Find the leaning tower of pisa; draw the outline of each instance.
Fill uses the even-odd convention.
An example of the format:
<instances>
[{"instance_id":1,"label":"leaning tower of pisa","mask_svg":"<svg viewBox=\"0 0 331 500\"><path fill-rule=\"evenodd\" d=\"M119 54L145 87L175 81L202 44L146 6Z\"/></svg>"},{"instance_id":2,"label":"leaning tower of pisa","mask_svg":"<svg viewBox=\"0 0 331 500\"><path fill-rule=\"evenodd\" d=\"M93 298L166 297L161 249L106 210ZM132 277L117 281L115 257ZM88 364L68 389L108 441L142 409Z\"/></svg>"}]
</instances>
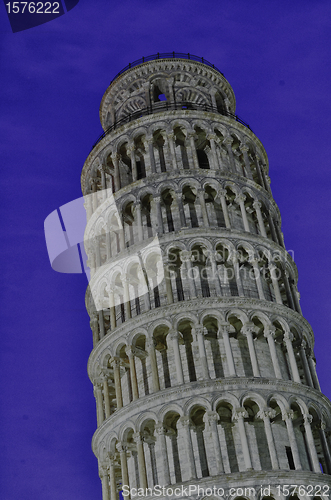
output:
<instances>
[{"instance_id":1,"label":"leaning tower of pisa","mask_svg":"<svg viewBox=\"0 0 331 500\"><path fill-rule=\"evenodd\" d=\"M104 500L114 500L130 491L130 497L239 499L253 500L294 498L304 500L329 494L331 467L329 443L330 403L321 392L315 368L313 331L300 310L296 265L284 246L280 214L270 189L267 155L261 143L249 127L236 116L234 92L221 72L205 60L188 54L169 53L147 57L128 66L115 77L104 94L100 108L100 118L104 133L94 146L84 165L81 179L87 214L85 244L91 276L85 302L91 319L94 346L88 362L88 373L94 387L98 426L91 443L98 462Z\"/></svg>"}]
</instances>

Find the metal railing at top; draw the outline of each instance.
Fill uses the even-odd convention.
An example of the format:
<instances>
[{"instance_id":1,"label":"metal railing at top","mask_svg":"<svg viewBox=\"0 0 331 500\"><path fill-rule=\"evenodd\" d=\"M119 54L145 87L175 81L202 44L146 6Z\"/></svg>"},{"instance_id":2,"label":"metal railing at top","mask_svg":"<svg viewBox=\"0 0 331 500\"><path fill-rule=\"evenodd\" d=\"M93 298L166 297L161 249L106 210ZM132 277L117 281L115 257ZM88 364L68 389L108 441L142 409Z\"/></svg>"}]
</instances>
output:
<instances>
[{"instance_id":1,"label":"metal railing at top","mask_svg":"<svg viewBox=\"0 0 331 500\"><path fill-rule=\"evenodd\" d=\"M91 150L106 136L114 130L122 125L130 122L143 116L167 110L194 110L211 112L232 118L246 127L251 130L248 124L236 115L226 112L220 112L214 107L208 104L202 104L185 101L174 102L160 101L148 107L136 111L115 122L100 135L96 142L92 146Z\"/></svg>"},{"instance_id":2,"label":"metal railing at top","mask_svg":"<svg viewBox=\"0 0 331 500\"><path fill-rule=\"evenodd\" d=\"M177 58L196 61L204 64L211 67L217 71L223 76L224 76L222 72L211 63L202 57L196 56L189 53L184 53L170 52L168 53L159 53L143 57L129 64L124 68L111 80L110 84L115 80L122 74L128 70L134 67L149 61L160 59L173 59Z\"/></svg>"}]
</instances>

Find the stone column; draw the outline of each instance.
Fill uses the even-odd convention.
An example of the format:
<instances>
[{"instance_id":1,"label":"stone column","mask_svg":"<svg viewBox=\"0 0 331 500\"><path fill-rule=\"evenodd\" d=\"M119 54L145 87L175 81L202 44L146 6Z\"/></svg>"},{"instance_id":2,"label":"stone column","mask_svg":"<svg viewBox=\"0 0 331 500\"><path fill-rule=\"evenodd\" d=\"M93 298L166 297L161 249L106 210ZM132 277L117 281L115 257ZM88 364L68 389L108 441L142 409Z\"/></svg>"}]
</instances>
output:
<instances>
[{"instance_id":1,"label":"stone column","mask_svg":"<svg viewBox=\"0 0 331 500\"><path fill-rule=\"evenodd\" d=\"M170 273L169 268L169 264L168 262L164 262L164 276L166 288L167 300L168 304L170 304L174 303L174 300L172 287Z\"/></svg>"},{"instance_id":2,"label":"stone column","mask_svg":"<svg viewBox=\"0 0 331 500\"><path fill-rule=\"evenodd\" d=\"M221 331L223 333L222 334L226 356L228 366L229 374L230 377L235 377L237 376L234 362L232 350L229 335L230 332L234 330L234 327L228 323L221 324L223 323L218 322L218 338L220 334Z\"/></svg>"},{"instance_id":3,"label":"stone column","mask_svg":"<svg viewBox=\"0 0 331 500\"><path fill-rule=\"evenodd\" d=\"M314 388L321 392L321 390L318 378L316 371L316 363L313 357L312 352L309 352L308 355L308 362L310 369L311 374L313 382Z\"/></svg>"},{"instance_id":4,"label":"stone column","mask_svg":"<svg viewBox=\"0 0 331 500\"><path fill-rule=\"evenodd\" d=\"M294 352L292 344L293 336L293 335L290 331L286 331L284 335L284 341L287 351L291 368L293 379L296 383L301 383L301 381L298 370Z\"/></svg>"},{"instance_id":5,"label":"stone column","mask_svg":"<svg viewBox=\"0 0 331 500\"><path fill-rule=\"evenodd\" d=\"M101 480L102 486L102 500L110 500L109 491L109 479L107 471L108 470L104 467L100 467L99 470L99 476Z\"/></svg>"},{"instance_id":6,"label":"stone column","mask_svg":"<svg viewBox=\"0 0 331 500\"><path fill-rule=\"evenodd\" d=\"M242 144L241 144L239 148L240 150L243 154L245 166L246 167L247 177L248 178L252 180L253 179L251 171L250 163L249 158L247 153L249 150L249 149L246 145Z\"/></svg>"},{"instance_id":7,"label":"stone column","mask_svg":"<svg viewBox=\"0 0 331 500\"><path fill-rule=\"evenodd\" d=\"M214 166L214 169L218 169L219 168L218 164L216 148L215 143L216 135L214 134L210 134L207 136L207 140L209 140L211 149Z\"/></svg>"},{"instance_id":8,"label":"stone column","mask_svg":"<svg viewBox=\"0 0 331 500\"><path fill-rule=\"evenodd\" d=\"M186 226L185 214L183 205L182 194L182 193L177 191L175 192L176 196L176 199L178 207L180 219L181 228L185 228Z\"/></svg>"},{"instance_id":9,"label":"stone column","mask_svg":"<svg viewBox=\"0 0 331 500\"><path fill-rule=\"evenodd\" d=\"M191 258L191 252L187 251L182 251L180 255L180 258L186 267L187 277L189 284L191 299L197 298L196 285L195 287L194 273L191 271L193 267L192 265Z\"/></svg>"},{"instance_id":10,"label":"stone column","mask_svg":"<svg viewBox=\"0 0 331 500\"><path fill-rule=\"evenodd\" d=\"M262 188L267 189L265 186L262 175L261 170L260 164L259 164L258 160L254 154L254 161L256 168L257 175L259 183L260 184Z\"/></svg>"},{"instance_id":11,"label":"stone column","mask_svg":"<svg viewBox=\"0 0 331 500\"><path fill-rule=\"evenodd\" d=\"M112 254L111 253L111 241L110 232L108 227L106 224L106 245L107 261L111 258Z\"/></svg>"},{"instance_id":12,"label":"stone column","mask_svg":"<svg viewBox=\"0 0 331 500\"><path fill-rule=\"evenodd\" d=\"M114 289L110 286L109 285L106 289L109 295L110 318L110 322L111 330L114 330L116 327L116 317L115 306L114 293Z\"/></svg>"},{"instance_id":13,"label":"stone column","mask_svg":"<svg viewBox=\"0 0 331 500\"><path fill-rule=\"evenodd\" d=\"M179 385L184 383L184 378L181 359L179 345L179 333L175 330L171 330L168 334L169 337L172 342L174 354L175 364L176 368L177 384Z\"/></svg>"},{"instance_id":14,"label":"stone column","mask_svg":"<svg viewBox=\"0 0 331 500\"><path fill-rule=\"evenodd\" d=\"M239 270L239 266L238 259L237 255L233 254L231 259L232 261L234 271L239 295L240 297L244 297L244 290L242 284Z\"/></svg>"},{"instance_id":15,"label":"stone column","mask_svg":"<svg viewBox=\"0 0 331 500\"><path fill-rule=\"evenodd\" d=\"M262 203L256 200L253 204L254 209L255 209L258 221L260 232L263 237L267 238L267 234L266 232L262 214L261 209Z\"/></svg>"},{"instance_id":16,"label":"stone column","mask_svg":"<svg viewBox=\"0 0 331 500\"><path fill-rule=\"evenodd\" d=\"M112 156L112 160L114 167L114 175L115 191L117 191L121 188L119 167L119 163L120 155L115 152L113 152Z\"/></svg>"},{"instance_id":17,"label":"stone column","mask_svg":"<svg viewBox=\"0 0 331 500\"><path fill-rule=\"evenodd\" d=\"M93 335L93 345L96 346L99 340L99 333L98 320L94 313L90 320L90 325Z\"/></svg>"},{"instance_id":18,"label":"stone column","mask_svg":"<svg viewBox=\"0 0 331 500\"><path fill-rule=\"evenodd\" d=\"M110 500L117 500L117 489L116 485L115 468L115 463L114 459L110 458L109 462L108 471L109 469L110 489Z\"/></svg>"},{"instance_id":19,"label":"stone column","mask_svg":"<svg viewBox=\"0 0 331 500\"><path fill-rule=\"evenodd\" d=\"M174 141L174 137L175 137L174 133L168 133L167 136L169 146L173 169L175 171L179 171L176 158L175 144Z\"/></svg>"},{"instance_id":20,"label":"stone column","mask_svg":"<svg viewBox=\"0 0 331 500\"><path fill-rule=\"evenodd\" d=\"M295 468L297 470L302 470L302 469L299 452L295 435L292 420L294 416L293 411L294 410L290 410L282 412L282 420L285 421L288 433L289 440L293 457Z\"/></svg>"},{"instance_id":21,"label":"stone column","mask_svg":"<svg viewBox=\"0 0 331 500\"><path fill-rule=\"evenodd\" d=\"M212 280L214 281L215 285L216 293L218 297L222 296L222 292L220 278L218 271L214 252L211 252L210 255L210 260L212 272Z\"/></svg>"},{"instance_id":22,"label":"stone column","mask_svg":"<svg viewBox=\"0 0 331 500\"><path fill-rule=\"evenodd\" d=\"M186 455L188 460L190 479L196 479L197 477L193 448L192 443L190 427L191 423L189 417L185 416L179 419L177 426L181 426L184 431L186 451Z\"/></svg>"},{"instance_id":23,"label":"stone column","mask_svg":"<svg viewBox=\"0 0 331 500\"><path fill-rule=\"evenodd\" d=\"M95 260L96 266L96 270L101 267L101 257L99 241L99 235L95 235L94 238L94 247L96 262Z\"/></svg>"},{"instance_id":24,"label":"stone column","mask_svg":"<svg viewBox=\"0 0 331 500\"><path fill-rule=\"evenodd\" d=\"M233 141L234 140L230 137L226 137L223 141L223 145L224 143L226 147L228 153L231 171L236 174L237 174L236 166L235 165L233 153L231 145L232 145Z\"/></svg>"},{"instance_id":25,"label":"stone column","mask_svg":"<svg viewBox=\"0 0 331 500\"><path fill-rule=\"evenodd\" d=\"M151 370L152 378L152 384L153 392L156 392L160 390L158 371L157 364L155 349L154 344L154 339L152 338L148 338L146 344L146 349L148 353L150 361Z\"/></svg>"},{"instance_id":26,"label":"stone column","mask_svg":"<svg viewBox=\"0 0 331 500\"><path fill-rule=\"evenodd\" d=\"M105 406L105 418L108 419L111 413L110 401L109 392L108 380L106 375L104 375L103 378L103 391Z\"/></svg>"},{"instance_id":27,"label":"stone column","mask_svg":"<svg viewBox=\"0 0 331 500\"><path fill-rule=\"evenodd\" d=\"M119 409L123 407L123 402L121 385L120 366L120 359L118 358L113 358L112 363L114 374L115 391L116 399L117 409Z\"/></svg>"},{"instance_id":28,"label":"stone column","mask_svg":"<svg viewBox=\"0 0 331 500\"><path fill-rule=\"evenodd\" d=\"M161 200L160 196L156 196L158 197L154 197L155 204L156 206L157 224L158 225L157 230L158 234L163 234L164 232L163 221L162 217L161 204Z\"/></svg>"},{"instance_id":29,"label":"stone column","mask_svg":"<svg viewBox=\"0 0 331 500\"><path fill-rule=\"evenodd\" d=\"M138 432L133 435L133 437L136 443L137 448L138 460L139 477L140 481L140 487L145 489L148 487L146 470L145 455L144 456L143 440L142 436L140 432Z\"/></svg>"},{"instance_id":30,"label":"stone column","mask_svg":"<svg viewBox=\"0 0 331 500\"><path fill-rule=\"evenodd\" d=\"M136 200L138 201L134 202L134 207L135 211L134 218L137 224L138 230L138 237L139 241L143 241L143 229L142 222L141 205L140 200Z\"/></svg>"},{"instance_id":31,"label":"stone column","mask_svg":"<svg viewBox=\"0 0 331 500\"><path fill-rule=\"evenodd\" d=\"M204 225L207 229L208 228L210 224L209 223L208 215L206 206L205 201L204 195L204 191L199 189L198 192L199 199L200 203L203 220Z\"/></svg>"},{"instance_id":32,"label":"stone column","mask_svg":"<svg viewBox=\"0 0 331 500\"><path fill-rule=\"evenodd\" d=\"M300 305L300 293L299 293L295 284L290 282L290 286L292 293L293 298L295 307L295 309L298 313L302 314L301 306Z\"/></svg>"},{"instance_id":33,"label":"stone column","mask_svg":"<svg viewBox=\"0 0 331 500\"><path fill-rule=\"evenodd\" d=\"M102 194L103 196L103 201L105 201L107 197L107 193L106 189L107 189L106 183L105 172L102 167L101 169L100 167L101 180L101 184L103 192Z\"/></svg>"},{"instance_id":34,"label":"stone column","mask_svg":"<svg viewBox=\"0 0 331 500\"><path fill-rule=\"evenodd\" d=\"M194 139L195 135L195 133L194 132L190 132L188 135L189 142L191 150L191 156L193 159L193 168L195 169L199 169L199 165L196 148Z\"/></svg>"},{"instance_id":35,"label":"stone column","mask_svg":"<svg viewBox=\"0 0 331 500\"><path fill-rule=\"evenodd\" d=\"M126 446L122 443L117 443L116 447L120 454L121 471L122 479L122 486L130 486L129 482L129 478L127 461L127 457Z\"/></svg>"},{"instance_id":36,"label":"stone column","mask_svg":"<svg viewBox=\"0 0 331 500\"><path fill-rule=\"evenodd\" d=\"M158 475L162 477L160 477L160 484L165 486L170 484L170 476L168 456L166 442L166 430L162 423L156 425L157 442L159 445L160 455L160 459L161 463L157 462L158 468Z\"/></svg>"},{"instance_id":37,"label":"stone column","mask_svg":"<svg viewBox=\"0 0 331 500\"><path fill-rule=\"evenodd\" d=\"M263 420L268 445L269 453L273 470L279 470L279 464L277 455L275 445L270 419L271 418L275 417L276 413L274 409L268 408L265 409L258 412L257 417Z\"/></svg>"},{"instance_id":38,"label":"stone column","mask_svg":"<svg viewBox=\"0 0 331 500\"><path fill-rule=\"evenodd\" d=\"M244 202L246 198L245 195L241 194L240 194L238 195L237 195L234 201L238 203L240 207L242 217L244 226L244 230L247 232L250 232L249 224L248 222L247 215Z\"/></svg>"},{"instance_id":39,"label":"stone column","mask_svg":"<svg viewBox=\"0 0 331 500\"><path fill-rule=\"evenodd\" d=\"M279 304L283 304L283 302L281 296L278 282L278 278L275 276L275 272L276 270L279 271L277 267L274 264L270 263L268 267L270 274L275 294L276 302Z\"/></svg>"},{"instance_id":40,"label":"stone column","mask_svg":"<svg viewBox=\"0 0 331 500\"><path fill-rule=\"evenodd\" d=\"M226 190L222 189L223 190L219 190L218 193L221 203L223 213L225 222L226 228L229 229L231 228L231 225L229 217L228 209L226 201Z\"/></svg>"},{"instance_id":41,"label":"stone column","mask_svg":"<svg viewBox=\"0 0 331 500\"><path fill-rule=\"evenodd\" d=\"M197 336L199 352L199 354L202 370L203 379L209 379L210 377L208 367L207 357L206 353L204 337L203 328L202 324L194 328L195 332Z\"/></svg>"},{"instance_id":42,"label":"stone column","mask_svg":"<svg viewBox=\"0 0 331 500\"><path fill-rule=\"evenodd\" d=\"M102 390L99 384L96 384L94 388L94 395L96 400L97 414L97 426L99 427L103 423L104 419L103 400L102 395Z\"/></svg>"},{"instance_id":43,"label":"stone column","mask_svg":"<svg viewBox=\"0 0 331 500\"><path fill-rule=\"evenodd\" d=\"M239 431L244 458L246 470L253 470L251 459L249 447L247 439L246 431L245 427L244 418L248 418L248 414L245 408L237 408L234 413L232 419L238 422Z\"/></svg>"},{"instance_id":44,"label":"stone column","mask_svg":"<svg viewBox=\"0 0 331 500\"><path fill-rule=\"evenodd\" d=\"M304 426L307 441L309 453L313 467L314 472L319 473L321 473L321 470L316 450L314 439L311 428L311 423L313 419L313 417L309 414L303 414Z\"/></svg>"},{"instance_id":45,"label":"stone column","mask_svg":"<svg viewBox=\"0 0 331 500\"><path fill-rule=\"evenodd\" d=\"M130 144L130 145L127 149L127 151L130 155L132 171L132 177L134 183L137 179L138 178L136 161L135 152L135 148L134 144Z\"/></svg>"},{"instance_id":46,"label":"stone column","mask_svg":"<svg viewBox=\"0 0 331 500\"><path fill-rule=\"evenodd\" d=\"M300 345L300 355L304 372L307 383L310 387L314 388L314 386L307 359L306 350L306 346L307 344L305 340L303 340Z\"/></svg>"},{"instance_id":47,"label":"stone column","mask_svg":"<svg viewBox=\"0 0 331 500\"><path fill-rule=\"evenodd\" d=\"M289 276L288 271L284 270L286 271L283 274L283 278L286 291L287 299L288 299L289 307L293 310L295 310L295 308L293 300L292 293L289 282Z\"/></svg>"},{"instance_id":48,"label":"stone column","mask_svg":"<svg viewBox=\"0 0 331 500\"><path fill-rule=\"evenodd\" d=\"M129 359L130 369L130 377L132 389L132 393L133 401L137 400L139 397L137 378L136 371L134 356L134 351L132 346L128 346L125 351Z\"/></svg>"},{"instance_id":49,"label":"stone column","mask_svg":"<svg viewBox=\"0 0 331 500\"><path fill-rule=\"evenodd\" d=\"M219 438L217 427L217 423L219 419L217 412L211 411L206 412L208 424L211 430L212 438L214 449L216 465L216 475L220 474L224 472L221 449Z\"/></svg>"},{"instance_id":50,"label":"stone column","mask_svg":"<svg viewBox=\"0 0 331 500\"><path fill-rule=\"evenodd\" d=\"M125 277L121 277L121 279L123 286L124 305L125 315L125 319L127 320L131 318L131 306L130 302L129 285L129 280L124 276Z\"/></svg>"},{"instance_id":51,"label":"stone column","mask_svg":"<svg viewBox=\"0 0 331 500\"><path fill-rule=\"evenodd\" d=\"M253 371L253 376L256 377L260 377L260 372L256 355L253 337L253 334L256 330L256 326L252 323L247 323L241 328L241 333L246 336L247 340L250 357L251 362Z\"/></svg>"},{"instance_id":52,"label":"stone column","mask_svg":"<svg viewBox=\"0 0 331 500\"><path fill-rule=\"evenodd\" d=\"M86 193L84 197L85 199L84 207L85 207L87 214L87 220L88 222L91 217L93 212L92 199L93 194Z\"/></svg>"},{"instance_id":53,"label":"stone column","mask_svg":"<svg viewBox=\"0 0 331 500\"><path fill-rule=\"evenodd\" d=\"M151 169L151 173L154 174L156 173L156 169L154 153L153 144L153 137L147 137L148 150L149 154L150 163Z\"/></svg>"},{"instance_id":54,"label":"stone column","mask_svg":"<svg viewBox=\"0 0 331 500\"><path fill-rule=\"evenodd\" d=\"M272 236L272 240L277 243L278 243L278 241L274 225L272 217L270 213L268 211L267 213L267 217L271 233Z\"/></svg>"},{"instance_id":55,"label":"stone column","mask_svg":"<svg viewBox=\"0 0 331 500\"><path fill-rule=\"evenodd\" d=\"M261 279L260 269L258 265L258 261L257 260L253 258L254 259L250 259L250 263L253 267L254 271L255 279L258 291L260 301L261 300L266 300L265 297L263 288L262 284Z\"/></svg>"},{"instance_id":56,"label":"stone column","mask_svg":"<svg viewBox=\"0 0 331 500\"><path fill-rule=\"evenodd\" d=\"M105 324L103 315L103 311L98 311L99 320L100 330L100 341L105 335Z\"/></svg>"},{"instance_id":57,"label":"stone column","mask_svg":"<svg viewBox=\"0 0 331 500\"><path fill-rule=\"evenodd\" d=\"M282 375L277 354L274 337L275 333L276 330L274 326L269 326L264 329L264 337L266 337L268 344L270 352L273 368L275 373L275 377L278 379L282 379Z\"/></svg>"}]
</instances>

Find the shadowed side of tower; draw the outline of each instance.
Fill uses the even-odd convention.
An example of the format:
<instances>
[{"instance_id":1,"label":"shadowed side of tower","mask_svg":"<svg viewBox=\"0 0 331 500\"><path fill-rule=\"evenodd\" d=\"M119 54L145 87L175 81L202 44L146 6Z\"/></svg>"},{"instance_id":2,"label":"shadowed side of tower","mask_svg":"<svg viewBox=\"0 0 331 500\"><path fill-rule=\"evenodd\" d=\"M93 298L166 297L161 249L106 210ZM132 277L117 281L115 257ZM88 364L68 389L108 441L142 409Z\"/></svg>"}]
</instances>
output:
<instances>
[{"instance_id":1,"label":"shadowed side of tower","mask_svg":"<svg viewBox=\"0 0 331 500\"><path fill-rule=\"evenodd\" d=\"M266 151L251 129L236 116L234 92L222 74L209 63L197 57L173 54L154 56L125 69L110 84L101 102L100 117L104 132L86 160L82 174L82 189L86 199L87 220L85 244L92 276L85 301L91 319L94 347L88 363L88 372L95 391L98 427L93 439L93 450L98 459L104 500L114 500L130 488L132 499L138 488L149 488L150 498L164 498L176 488L185 488L179 498L186 498L185 489L191 487L190 497L261 499L265 497L284 498L293 493L300 500L329 492L331 465L329 446L330 402L320 391L313 352L314 339L312 329L301 313L297 288L297 268L284 246L279 210L271 194Z\"/></svg>"}]
</instances>

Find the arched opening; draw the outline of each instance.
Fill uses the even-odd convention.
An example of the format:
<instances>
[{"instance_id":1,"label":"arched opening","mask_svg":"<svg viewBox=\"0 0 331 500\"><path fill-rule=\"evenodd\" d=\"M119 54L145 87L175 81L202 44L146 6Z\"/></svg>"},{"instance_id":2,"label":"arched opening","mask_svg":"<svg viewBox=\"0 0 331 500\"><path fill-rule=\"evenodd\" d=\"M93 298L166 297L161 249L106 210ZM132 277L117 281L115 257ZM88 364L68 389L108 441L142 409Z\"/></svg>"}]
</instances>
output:
<instances>
[{"instance_id":1,"label":"arched opening","mask_svg":"<svg viewBox=\"0 0 331 500\"><path fill-rule=\"evenodd\" d=\"M228 248L221 244L217 244L216 248L215 261L216 259L217 272L219 276L222 290L222 295L227 296L237 296L239 295L235 273L232 259Z\"/></svg>"},{"instance_id":2,"label":"arched opening","mask_svg":"<svg viewBox=\"0 0 331 500\"><path fill-rule=\"evenodd\" d=\"M171 484L183 482L182 481L181 463L186 463L188 457L185 457L183 448L180 449L179 437L178 434L177 423L180 417L178 413L172 412L168 412L164 419L164 424L167 430L166 437L169 439L166 439L167 450ZM182 455L183 453L183 457L180 457L180 451ZM183 462L181 462L181 458L183 458Z\"/></svg>"},{"instance_id":3,"label":"arched opening","mask_svg":"<svg viewBox=\"0 0 331 500\"><path fill-rule=\"evenodd\" d=\"M258 415L259 411L259 407L256 402L251 399L245 401L244 405L243 405L246 410L248 417L245 418L246 433L249 445L253 468L256 470L272 470L271 460L269 452L268 442L267 441L263 419L260 419Z\"/></svg>"},{"instance_id":4,"label":"arched opening","mask_svg":"<svg viewBox=\"0 0 331 500\"><path fill-rule=\"evenodd\" d=\"M282 411L276 399L272 398L269 403L269 407L273 410L273 414L270 418L272 432L276 449L277 456L280 469L287 470L295 470L293 454L290 443L287 429L286 424L282 416Z\"/></svg>"},{"instance_id":5,"label":"arched opening","mask_svg":"<svg viewBox=\"0 0 331 500\"><path fill-rule=\"evenodd\" d=\"M223 97L221 96L219 92L218 91L215 95L216 105L218 113L225 115L227 114L225 105Z\"/></svg>"},{"instance_id":6,"label":"arched opening","mask_svg":"<svg viewBox=\"0 0 331 500\"><path fill-rule=\"evenodd\" d=\"M237 376L242 377L253 377L253 370L246 336L241 332L243 325L242 321L237 317L235 315L231 315L228 319L229 323L233 326L233 331L230 335L230 339L231 345L234 361L236 368Z\"/></svg>"},{"instance_id":7,"label":"arched opening","mask_svg":"<svg viewBox=\"0 0 331 500\"><path fill-rule=\"evenodd\" d=\"M120 157L119 163L119 167L120 179L121 187L124 187L129 184L132 183L133 178L132 177L132 168L131 159L127 152L127 144L123 145L122 145L119 151Z\"/></svg>"},{"instance_id":8,"label":"arched opening","mask_svg":"<svg viewBox=\"0 0 331 500\"><path fill-rule=\"evenodd\" d=\"M197 473L198 477L207 477L210 475L209 472L208 462L206 449L207 447L205 441L205 426L204 417L206 412L206 408L200 407L195 407L191 410L190 415L191 421L193 425L192 440L193 444L193 448L197 449L198 454L196 462L197 468Z\"/></svg>"},{"instance_id":9,"label":"arched opening","mask_svg":"<svg viewBox=\"0 0 331 500\"><path fill-rule=\"evenodd\" d=\"M184 169L189 169L190 167L187 153L186 144L186 139L187 133L182 128L178 127L176 127L174 131L175 137L175 146L177 165L179 165Z\"/></svg>"},{"instance_id":10,"label":"arched opening","mask_svg":"<svg viewBox=\"0 0 331 500\"><path fill-rule=\"evenodd\" d=\"M183 264L180 256L181 250L177 248L174 248L169 251L168 257L170 277L174 300L176 302L182 301L185 299L185 295L183 283L182 278L182 266Z\"/></svg>"},{"instance_id":11,"label":"arched opening","mask_svg":"<svg viewBox=\"0 0 331 500\"><path fill-rule=\"evenodd\" d=\"M250 262L251 258L247 250L243 247L239 246L237 251L239 263L239 271L240 279L242 284L244 296L254 298L259 298L259 295L256 281L254 268Z\"/></svg>"},{"instance_id":12,"label":"arched opening","mask_svg":"<svg viewBox=\"0 0 331 500\"><path fill-rule=\"evenodd\" d=\"M226 227L223 213L222 208L220 202L216 201L217 197L217 193L215 189L210 186L205 186L205 201L210 227Z\"/></svg>"},{"instance_id":13,"label":"arched opening","mask_svg":"<svg viewBox=\"0 0 331 500\"><path fill-rule=\"evenodd\" d=\"M239 472L239 467L237 457L237 451L235 443L233 428L234 430L234 424L232 420L233 408L231 404L227 402L222 402L218 405L216 410L219 416L218 427L221 448L222 452L222 456L224 467L225 472L228 473Z\"/></svg>"},{"instance_id":14,"label":"arched opening","mask_svg":"<svg viewBox=\"0 0 331 500\"><path fill-rule=\"evenodd\" d=\"M174 219L176 216L175 202L176 200L174 192L170 189L167 189L162 192L161 196L162 202L161 209L163 213L164 224L165 232L172 232L175 230Z\"/></svg>"},{"instance_id":15,"label":"arched opening","mask_svg":"<svg viewBox=\"0 0 331 500\"><path fill-rule=\"evenodd\" d=\"M194 245L192 249L192 257L191 259L194 270L193 274L198 297L199 296L204 297L211 297L211 292L209 284L209 279L212 275L212 270L208 264L208 250L200 245Z\"/></svg>"},{"instance_id":16,"label":"arched opening","mask_svg":"<svg viewBox=\"0 0 331 500\"><path fill-rule=\"evenodd\" d=\"M224 371L222 361L222 353L225 360L226 354L221 352L220 345L218 337L218 323L217 319L211 316L207 316L203 321L203 325L206 333L204 335L208 366L208 370L211 378L224 378Z\"/></svg>"},{"instance_id":17,"label":"arched opening","mask_svg":"<svg viewBox=\"0 0 331 500\"><path fill-rule=\"evenodd\" d=\"M146 339L145 335L141 335L134 340L135 356L135 363L136 373L138 385L139 395L148 395L150 392L149 383L149 366L147 366L147 362L148 356L146 350Z\"/></svg>"},{"instance_id":18,"label":"arched opening","mask_svg":"<svg viewBox=\"0 0 331 500\"><path fill-rule=\"evenodd\" d=\"M185 186L183 189L183 202L185 217L185 219L191 228L199 227L198 217L195 204L197 196L196 193L196 189L192 188L189 186Z\"/></svg>"},{"instance_id":19,"label":"arched opening","mask_svg":"<svg viewBox=\"0 0 331 500\"><path fill-rule=\"evenodd\" d=\"M152 194L146 194L141 200L141 207L142 223L144 235L144 239L149 238L153 236L151 206L153 199L153 198Z\"/></svg>"}]
</instances>

